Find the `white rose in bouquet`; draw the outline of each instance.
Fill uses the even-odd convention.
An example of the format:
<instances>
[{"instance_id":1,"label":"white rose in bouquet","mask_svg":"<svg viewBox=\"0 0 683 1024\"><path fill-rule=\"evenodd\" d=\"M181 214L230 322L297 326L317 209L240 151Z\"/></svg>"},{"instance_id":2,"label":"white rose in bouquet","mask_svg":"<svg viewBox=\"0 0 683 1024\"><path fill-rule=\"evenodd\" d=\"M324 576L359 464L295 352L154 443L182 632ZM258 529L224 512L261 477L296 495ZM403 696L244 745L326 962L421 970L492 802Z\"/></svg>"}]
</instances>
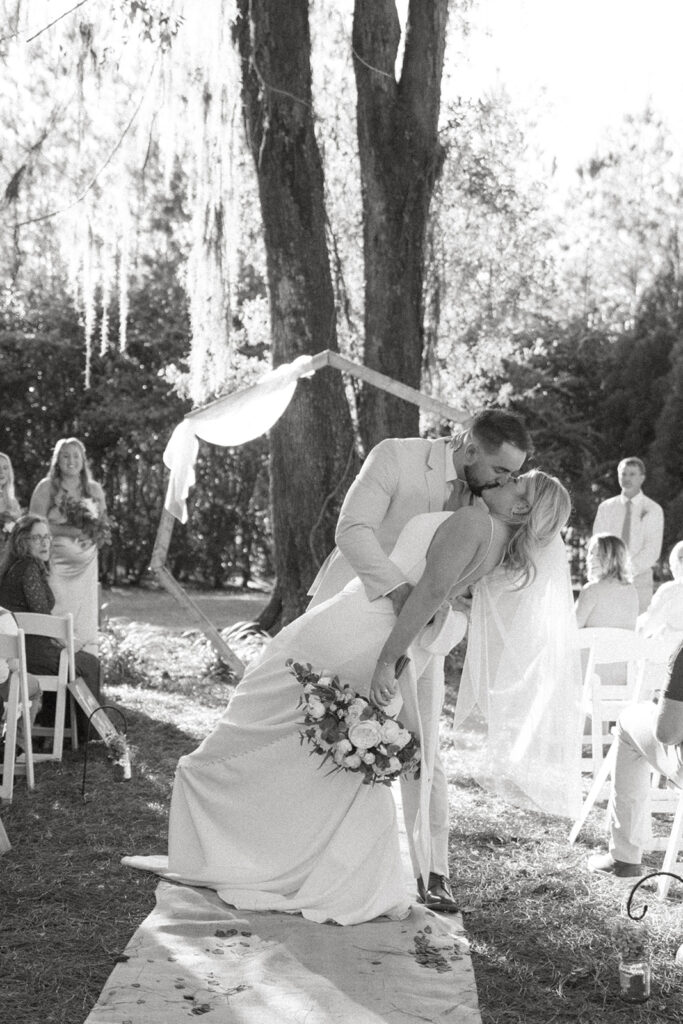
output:
<instances>
[{"instance_id":1,"label":"white rose in bouquet","mask_svg":"<svg viewBox=\"0 0 683 1024\"><path fill-rule=\"evenodd\" d=\"M322 719L326 712L325 706L318 697L313 696L308 699L307 704L307 712L312 719L317 720Z\"/></svg>"},{"instance_id":2,"label":"white rose in bouquet","mask_svg":"<svg viewBox=\"0 0 683 1024\"><path fill-rule=\"evenodd\" d=\"M383 724L381 728L381 736L382 742L389 744L395 744L401 730L401 728L395 720L391 719L387 719Z\"/></svg>"},{"instance_id":3,"label":"white rose in bouquet","mask_svg":"<svg viewBox=\"0 0 683 1024\"><path fill-rule=\"evenodd\" d=\"M368 704L363 698L355 698L349 705L346 711L346 719L349 725L360 720L363 713L368 706Z\"/></svg>"},{"instance_id":4,"label":"white rose in bouquet","mask_svg":"<svg viewBox=\"0 0 683 1024\"><path fill-rule=\"evenodd\" d=\"M374 754L369 751L365 751L361 756L362 762L368 765L372 765L375 762L376 758Z\"/></svg>"},{"instance_id":5,"label":"white rose in bouquet","mask_svg":"<svg viewBox=\"0 0 683 1024\"><path fill-rule=\"evenodd\" d=\"M400 749L402 749L411 741L411 734L409 730L401 727L395 740L391 742Z\"/></svg>"},{"instance_id":6,"label":"white rose in bouquet","mask_svg":"<svg viewBox=\"0 0 683 1024\"><path fill-rule=\"evenodd\" d=\"M388 770L391 772L400 772L402 767L400 760L397 757L393 756L389 758Z\"/></svg>"},{"instance_id":7,"label":"white rose in bouquet","mask_svg":"<svg viewBox=\"0 0 683 1024\"><path fill-rule=\"evenodd\" d=\"M92 498L88 497L81 500L81 504L83 508L89 516L96 520L99 518L99 507L97 501Z\"/></svg>"},{"instance_id":8,"label":"white rose in bouquet","mask_svg":"<svg viewBox=\"0 0 683 1024\"><path fill-rule=\"evenodd\" d=\"M352 752L353 748L351 742L347 739L342 739L335 743L332 749L332 754L333 758L337 764L342 765L346 756Z\"/></svg>"},{"instance_id":9,"label":"white rose in bouquet","mask_svg":"<svg viewBox=\"0 0 683 1024\"><path fill-rule=\"evenodd\" d=\"M361 765L362 761L360 755L356 753L346 755L343 759L343 763L344 767L351 769L358 769Z\"/></svg>"},{"instance_id":10,"label":"white rose in bouquet","mask_svg":"<svg viewBox=\"0 0 683 1024\"><path fill-rule=\"evenodd\" d=\"M359 750L364 750L374 746L381 741L381 727L377 721L373 719L359 721L349 728L348 737L352 744Z\"/></svg>"}]
</instances>

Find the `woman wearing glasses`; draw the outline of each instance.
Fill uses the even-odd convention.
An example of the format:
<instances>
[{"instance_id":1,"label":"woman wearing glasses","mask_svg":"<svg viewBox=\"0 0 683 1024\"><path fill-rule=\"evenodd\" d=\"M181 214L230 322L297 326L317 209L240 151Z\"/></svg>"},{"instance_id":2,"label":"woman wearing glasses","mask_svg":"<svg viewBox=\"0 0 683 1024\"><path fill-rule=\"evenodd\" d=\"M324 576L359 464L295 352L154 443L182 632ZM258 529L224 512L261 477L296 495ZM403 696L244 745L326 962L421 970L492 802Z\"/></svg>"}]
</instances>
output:
<instances>
[{"instance_id":1,"label":"woman wearing glasses","mask_svg":"<svg viewBox=\"0 0 683 1024\"><path fill-rule=\"evenodd\" d=\"M0 605L12 612L30 612L51 615L56 602L50 584L50 558L52 539L47 520L40 515L28 514L18 520L6 546L0 566ZM62 647L58 640L36 635L26 635L25 640L28 671L35 674L57 674ZM80 649L75 655L76 672L84 680L99 704L100 678L100 662L95 656ZM38 724L51 725L54 718L55 698L54 693L45 693ZM85 735L86 720L79 707L77 712L80 737Z\"/></svg>"}]
</instances>

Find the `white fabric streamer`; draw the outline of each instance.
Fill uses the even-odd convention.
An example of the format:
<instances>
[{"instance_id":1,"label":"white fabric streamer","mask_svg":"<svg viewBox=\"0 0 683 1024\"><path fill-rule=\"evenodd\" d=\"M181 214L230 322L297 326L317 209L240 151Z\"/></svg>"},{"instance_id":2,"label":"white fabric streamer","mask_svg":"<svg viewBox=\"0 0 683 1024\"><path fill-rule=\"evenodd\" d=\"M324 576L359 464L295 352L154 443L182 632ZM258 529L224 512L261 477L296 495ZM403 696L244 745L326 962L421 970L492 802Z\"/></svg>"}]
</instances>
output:
<instances>
[{"instance_id":1,"label":"white fabric streamer","mask_svg":"<svg viewBox=\"0 0 683 1024\"><path fill-rule=\"evenodd\" d=\"M164 452L163 461L171 471L165 503L165 509L183 524L187 521L187 496L195 481L195 464L198 452L198 438L219 446L238 446L267 432L284 412L292 398L299 378L305 375L304 366L312 361L310 356L302 356L291 363L282 365L264 375L257 383L216 401L200 411L189 414L175 429Z\"/></svg>"}]
</instances>

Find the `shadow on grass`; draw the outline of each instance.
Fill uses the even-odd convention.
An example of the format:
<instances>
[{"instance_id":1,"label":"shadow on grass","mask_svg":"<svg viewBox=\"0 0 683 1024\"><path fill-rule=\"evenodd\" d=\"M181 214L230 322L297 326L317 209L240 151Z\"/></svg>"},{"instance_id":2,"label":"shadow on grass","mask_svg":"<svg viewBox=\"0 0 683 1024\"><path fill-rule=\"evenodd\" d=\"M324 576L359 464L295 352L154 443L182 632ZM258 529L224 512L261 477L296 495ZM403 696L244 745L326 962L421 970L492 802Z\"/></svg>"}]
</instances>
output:
<instances>
[{"instance_id":1,"label":"shadow on grass","mask_svg":"<svg viewBox=\"0 0 683 1024\"><path fill-rule=\"evenodd\" d=\"M450 847L451 878L471 943L483 1023L530 1024L572 1020L587 1024L620 1024L626 1019L659 1024L668 1021L683 1022L681 999L683 973L673 960L683 936L680 896L659 905L654 896L654 885L639 900L649 904L647 919L652 948L652 997L643 1007L625 1005L619 995L617 946L612 927L622 918L633 880L624 885L586 870L587 855L604 844L604 807L594 809L577 845L568 845L568 820L521 810L482 790L469 775L470 750L451 750L447 770L453 782ZM657 870L661 863L661 853L645 856L646 869Z\"/></svg>"},{"instance_id":2,"label":"shadow on grass","mask_svg":"<svg viewBox=\"0 0 683 1024\"><path fill-rule=\"evenodd\" d=\"M121 769L110 761L101 741L89 744L85 802L82 798L83 752L67 752L61 763L43 762L36 765L36 790L30 793L19 779L13 803L1 812L13 849L0 860L1 933L4 950L2 974L1 1020L18 1024L82 1024L133 932L153 907L156 877L122 867L120 857L130 853L165 852L169 798L177 759L197 746L196 737L168 721L161 721L124 705L134 760L131 780L123 780Z\"/></svg>"}]
</instances>

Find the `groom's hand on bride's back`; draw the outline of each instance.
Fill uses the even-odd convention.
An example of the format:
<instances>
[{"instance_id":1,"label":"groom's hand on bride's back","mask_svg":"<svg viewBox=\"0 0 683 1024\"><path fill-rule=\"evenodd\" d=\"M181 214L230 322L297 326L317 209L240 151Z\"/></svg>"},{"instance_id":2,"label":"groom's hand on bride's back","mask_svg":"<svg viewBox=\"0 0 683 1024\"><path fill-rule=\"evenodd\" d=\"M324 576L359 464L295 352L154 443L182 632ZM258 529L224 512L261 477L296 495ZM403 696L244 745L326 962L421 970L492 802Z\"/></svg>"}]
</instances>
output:
<instances>
[{"instance_id":1,"label":"groom's hand on bride's back","mask_svg":"<svg viewBox=\"0 0 683 1024\"><path fill-rule=\"evenodd\" d=\"M395 616L398 616L413 588L410 583L405 582L390 592L386 596L391 600Z\"/></svg>"},{"instance_id":2,"label":"groom's hand on bride's back","mask_svg":"<svg viewBox=\"0 0 683 1024\"><path fill-rule=\"evenodd\" d=\"M469 620L471 612L472 602L472 596L461 595L451 601L451 606L454 612L455 611L463 612Z\"/></svg>"}]
</instances>

